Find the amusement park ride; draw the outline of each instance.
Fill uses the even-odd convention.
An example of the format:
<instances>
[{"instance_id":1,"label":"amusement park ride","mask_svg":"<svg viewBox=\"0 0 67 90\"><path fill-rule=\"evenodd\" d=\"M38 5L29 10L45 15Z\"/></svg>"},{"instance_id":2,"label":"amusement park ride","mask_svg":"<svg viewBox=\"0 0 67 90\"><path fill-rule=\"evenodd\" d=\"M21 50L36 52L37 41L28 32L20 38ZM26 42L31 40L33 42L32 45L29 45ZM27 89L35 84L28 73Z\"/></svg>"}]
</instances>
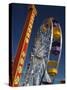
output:
<instances>
[{"instance_id":1,"label":"amusement park ride","mask_svg":"<svg viewBox=\"0 0 67 90\"><path fill-rule=\"evenodd\" d=\"M34 43L34 47L32 49L31 53L30 64L28 64L28 70L26 74L26 78L25 82L23 82L22 86L25 85L39 85L47 83L49 84L53 83L54 80L56 75L58 74L58 68L60 60L61 55L62 43L62 33L60 25L54 18L50 17L51 18L47 18L40 27L40 31L38 33L37 31L37 36L35 38ZM23 69L26 57L28 46L32 30L33 25L35 18L36 15L37 17L37 11L34 5L29 5L28 12L28 14L26 20L20 40L16 54L13 64L12 69L12 79L11 86L19 86L19 81L20 83L21 76L23 72Z\"/></svg>"}]
</instances>

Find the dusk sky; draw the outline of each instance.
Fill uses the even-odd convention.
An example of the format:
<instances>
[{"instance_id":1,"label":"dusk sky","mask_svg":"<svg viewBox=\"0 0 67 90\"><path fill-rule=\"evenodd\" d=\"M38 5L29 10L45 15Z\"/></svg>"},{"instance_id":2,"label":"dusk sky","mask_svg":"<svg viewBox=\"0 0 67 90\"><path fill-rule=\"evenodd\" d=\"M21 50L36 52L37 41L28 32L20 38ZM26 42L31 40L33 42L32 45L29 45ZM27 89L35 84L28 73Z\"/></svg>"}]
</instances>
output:
<instances>
[{"instance_id":1,"label":"dusk sky","mask_svg":"<svg viewBox=\"0 0 67 90\"><path fill-rule=\"evenodd\" d=\"M62 51L60 63L59 68L59 72L55 79L55 83L61 80L64 80L65 78L65 7L54 6L40 5L36 5L37 13L38 13L36 17L35 18L34 24L33 27L31 36L29 45L27 53L25 67L27 62L28 63L29 62L30 52L33 45L34 38L37 32L40 28L40 27L45 19L49 17L54 17L60 24L62 31L62 40L63 38L62 43ZM14 58L16 54L17 48L20 38L21 34L23 30L23 25L24 27L25 22L28 12L28 5L24 4L12 4L12 57Z\"/></svg>"}]
</instances>

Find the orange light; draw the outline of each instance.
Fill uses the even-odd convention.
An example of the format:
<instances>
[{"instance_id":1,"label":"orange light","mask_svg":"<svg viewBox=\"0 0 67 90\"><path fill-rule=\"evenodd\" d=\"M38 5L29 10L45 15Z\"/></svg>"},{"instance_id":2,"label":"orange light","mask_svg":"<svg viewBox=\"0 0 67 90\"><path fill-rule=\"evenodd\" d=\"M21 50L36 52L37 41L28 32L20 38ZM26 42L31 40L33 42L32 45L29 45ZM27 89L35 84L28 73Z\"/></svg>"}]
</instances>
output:
<instances>
[{"instance_id":1,"label":"orange light","mask_svg":"<svg viewBox=\"0 0 67 90\"><path fill-rule=\"evenodd\" d=\"M21 73L22 71L22 67L20 65L17 69L17 72Z\"/></svg>"},{"instance_id":2,"label":"orange light","mask_svg":"<svg viewBox=\"0 0 67 90\"><path fill-rule=\"evenodd\" d=\"M27 31L26 37L29 38L30 38L30 35Z\"/></svg>"},{"instance_id":3,"label":"orange light","mask_svg":"<svg viewBox=\"0 0 67 90\"><path fill-rule=\"evenodd\" d=\"M28 27L28 32L31 33L31 29L29 28Z\"/></svg>"},{"instance_id":4,"label":"orange light","mask_svg":"<svg viewBox=\"0 0 67 90\"><path fill-rule=\"evenodd\" d=\"M19 78L20 80L19 76L17 76L14 81L14 83L16 86L19 82Z\"/></svg>"},{"instance_id":5,"label":"orange light","mask_svg":"<svg viewBox=\"0 0 67 90\"><path fill-rule=\"evenodd\" d=\"M29 41L29 40L26 36L25 41L27 44Z\"/></svg>"},{"instance_id":6,"label":"orange light","mask_svg":"<svg viewBox=\"0 0 67 90\"><path fill-rule=\"evenodd\" d=\"M24 64L24 59L22 58L20 58L19 64Z\"/></svg>"},{"instance_id":7,"label":"orange light","mask_svg":"<svg viewBox=\"0 0 67 90\"><path fill-rule=\"evenodd\" d=\"M22 55L24 59L25 56L25 52L23 50L21 53L21 57Z\"/></svg>"}]
</instances>

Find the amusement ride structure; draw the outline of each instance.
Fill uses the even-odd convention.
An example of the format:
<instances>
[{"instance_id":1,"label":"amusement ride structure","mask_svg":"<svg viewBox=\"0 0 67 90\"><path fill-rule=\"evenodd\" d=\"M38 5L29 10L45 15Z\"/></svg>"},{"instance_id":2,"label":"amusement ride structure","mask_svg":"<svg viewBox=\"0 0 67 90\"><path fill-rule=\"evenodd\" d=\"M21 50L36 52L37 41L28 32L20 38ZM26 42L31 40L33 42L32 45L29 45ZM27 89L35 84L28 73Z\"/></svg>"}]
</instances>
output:
<instances>
[{"instance_id":1,"label":"amusement ride structure","mask_svg":"<svg viewBox=\"0 0 67 90\"><path fill-rule=\"evenodd\" d=\"M50 17L46 19L40 27L40 29L37 33L37 37L36 35L33 45L34 43L34 47L32 47L32 49L30 59L30 64L28 64L27 69L27 71L25 75L25 81L21 83L22 87L24 85L39 85L49 83L49 84L53 83L54 80L56 75L58 74L58 68L60 60L61 55L62 43L62 31L60 25L54 18ZM11 85L14 86L18 86L20 85L20 81L22 73L23 73L23 69L24 65L27 52L29 42L31 33L32 32L32 28L34 21L36 14L37 16L37 11L34 5L30 5L28 11L29 9L28 14L26 20L20 40L17 51L14 61L12 69L13 70L12 75L12 81Z\"/></svg>"}]
</instances>

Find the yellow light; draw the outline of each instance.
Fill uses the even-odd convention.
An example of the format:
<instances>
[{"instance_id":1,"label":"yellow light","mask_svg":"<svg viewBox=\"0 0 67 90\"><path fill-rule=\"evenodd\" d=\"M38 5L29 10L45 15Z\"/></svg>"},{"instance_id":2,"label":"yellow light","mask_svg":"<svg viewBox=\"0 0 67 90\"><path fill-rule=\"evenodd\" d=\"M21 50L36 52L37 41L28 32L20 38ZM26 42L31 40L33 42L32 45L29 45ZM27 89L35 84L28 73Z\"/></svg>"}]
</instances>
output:
<instances>
[{"instance_id":1,"label":"yellow light","mask_svg":"<svg viewBox=\"0 0 67 90\"><path fill-rule=\"evenodd\" d=\"M30 22L29 26L30 30L32 28L32 24Z\"/></svg>"},{"instance_id":2,"label":"yellow light","mask_svg":"<svg viewBox=\"0 0 67 90\"><path fill-rule=\"evenodd\" d=\"M20 65L17 69L17 72L21 73L22 71L22 67Z\"/></svg>"},{"instance_id":3,"label":"yellow light","mask_svg":"<svg viewBox=\"0 0 67 90\"><path fill-rule=\"evenodd\" d=\"M30 22L31 26L33 23L34 19L31 19Z\"/></svg>"},{"instance_id":4,"label":"yellow light","mask_svg":"<svg viewBox=\"0 0 67 90\"><path fill-rule=\"evenodd\" d=\"M27 44L29 41L29 40L26 36L25 40Z\"/></svg>"},{"instance_id":5,"label":"yellow light","mask_svg":"<svg viewBox=\"0 0 67 90\"><path fill-rule=\"evenodd\" d=\"M31 35L27 32L26 36L29 38L30 36Z\"/></svg>"},{"instance_id":6,"label":"yellow light","mask_svg":"<svg viewBox=\"0 0 67 90\"><path fill-rule=\"evenodd\" d=\"M20 64L24 64L24 60L21 56L19 63Z\"/></svg>"},{"instance_id":7,"label":"yellow light","mask_svg":"<svg viewBox=\"0 0 67 90\"><path fill-rule=\"evenodd\" d=\"M17 76L14 81L14 84L17 85L19 81L19 76Z\"/></svg>"},{"instance_id":8,"label":"yellow light","mask_svg":"<svg viewBox=\"0 0 67 90\"><path fill-rule=\"evenodd\" d=\"M25 56L25 52L23 50L21 53L21 57L22 55L24 59Z\"/></svg>"},{"instance_id":9,"label":"yellow light","mask_svg":"<svg viewBox=\"0 0 67 90\"><path fill-rule=\"evenodd\" d=\"M28 27L28 32L31 33L31 29L29 28Z\"/></svg>"}]
</instances>

